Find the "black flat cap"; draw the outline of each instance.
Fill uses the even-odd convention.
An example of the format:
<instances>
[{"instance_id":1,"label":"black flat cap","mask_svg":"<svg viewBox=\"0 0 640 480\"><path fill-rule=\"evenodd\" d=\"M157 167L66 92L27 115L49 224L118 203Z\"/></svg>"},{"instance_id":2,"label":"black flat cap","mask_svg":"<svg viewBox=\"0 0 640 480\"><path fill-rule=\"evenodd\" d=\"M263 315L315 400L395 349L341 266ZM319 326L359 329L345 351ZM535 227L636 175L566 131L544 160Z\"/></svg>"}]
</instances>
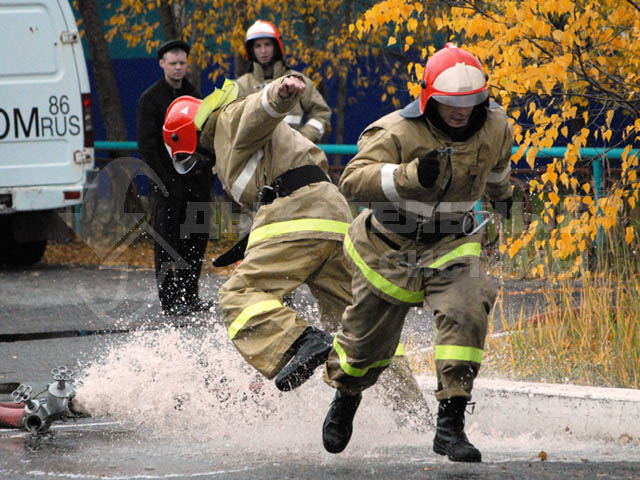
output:
<instances>
[{"instance_id":1,"label":"black flat cap","mask_svg":"<svg viewBox=\"0 0 640 480\"><path fill-rule=\"evenodd\" d=\"M190 47L185 41L178 39L175 40L170 40L160 45L157 51L158 59L162 59L163 55L167 52L173 49L180 49L186 52L187 56L190 51Z\"/></svg>"}]
</instances>

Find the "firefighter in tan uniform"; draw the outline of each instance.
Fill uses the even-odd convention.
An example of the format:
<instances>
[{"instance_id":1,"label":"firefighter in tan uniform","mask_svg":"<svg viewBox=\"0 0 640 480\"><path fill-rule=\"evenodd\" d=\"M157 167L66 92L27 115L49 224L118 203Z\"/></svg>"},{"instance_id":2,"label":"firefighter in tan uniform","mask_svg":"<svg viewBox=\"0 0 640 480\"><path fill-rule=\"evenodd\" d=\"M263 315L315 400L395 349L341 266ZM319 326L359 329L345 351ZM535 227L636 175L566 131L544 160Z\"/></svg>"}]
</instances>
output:
<instances>
[{"instance_id":1,"label":"firefighter in tan uniform","mask_svg":"<svg viewBox=\"0 0 640 480\"><path fill-rule=\"evenodd\" d=\"M250 71L238 78L239 96L246 96L262 89L272 81L281 77L291 75L298 75L302 76L307 87L298 100L284 118L285 122L302 133L307 138L317 144L322 138L330 123L331 115L331 110L311 80L297 71L291 69L285 64L283 56L284 52L283 45L278 31L272 23L258 19L246 32L245 42L246 54L251 61Z\"/></svg>"},{"instance_id":2,"label":"firefighter in tan uniform","mask_svg":"<svg viewBox=\"0 0 640 480\"><path fill-rule=\"evenodd\" d=\"M322 150L282 121L304 92L306 85L301 77L289 76L275 81L263 90L242 100L232 101L236 96L235 83L228 81L202 102L189 97L178 99L169 108L163 129L165 142L178 171L188 171L195 162L194 151L214 160L218 175L224 187L239 204L251 209L258 207L247 243L244 259L219 291L220 304L229 336L244 358L267 378L276 377L276 386L283 391L293 390L307 380L318 366L325 362L331 347L332 336L310 325L293 310L283 304L283 298L305 282L320 305L321 327L332 332L337 330L340 317L351 300L351 274L341 245L352 217L347 201L327 176L327 160ZM424 412L426 403L404 359L398 359L384 387L395 411L404 418L408 414Z\"/></svg>"},{"instance_id":3,"label":"firefighter in tan uniform","mask_svg":"<svg viewBox=\"0 0 640 480\"><path fill-rule=\"evenodd\" d=\"M352 432L352 421L362 397L362 391L374 384L390 363L409 308L427 303L434 313L436 329L435 356L437 379L436 397L439 403L434 451L454 461L480 462L481 454L468 440L464 432L464 412L481 364L489 314L495 299L496 288L485 275L480 264L480 233L471 208L485 193L498 211L508 218L512 203L512 191L509 174L512 143L512 129L503 109L489 101L485 75L477 58L452 44L448 44L426 63L420 97L403 109L383 117L366 128L358 142L359 152L348 164L341 178L340 189L349 200L370 202L371 208L363 211L352 223L345 238L344 249L354 267L353 302L345 312L324 372L325 382L337 389L323 426L323 443L329 452L338 453L346 447Z\"/></svg>"}]
</instances>

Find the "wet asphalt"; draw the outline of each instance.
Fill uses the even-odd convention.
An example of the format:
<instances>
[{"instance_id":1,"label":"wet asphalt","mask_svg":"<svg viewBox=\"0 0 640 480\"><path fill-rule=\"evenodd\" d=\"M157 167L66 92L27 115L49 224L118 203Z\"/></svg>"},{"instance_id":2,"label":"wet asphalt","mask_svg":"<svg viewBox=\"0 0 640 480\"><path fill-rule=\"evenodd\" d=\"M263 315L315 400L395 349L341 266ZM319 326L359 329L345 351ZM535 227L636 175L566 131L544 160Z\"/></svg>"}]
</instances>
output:
<instances>
[{"instance_id":1,"label":"wet asphalt","mask_svg":"<svg viewBox=\"0 0 640 480\"><path fill-rule=\"evenodd\" d=\"M132 422L106 416L55 424L48 435L36 436L14 429L0 429L0 479L166 479L170 478L279 479L560 479L575 478L598 479L640 479L640 448L636 439L628 446L594 439L595 450L583 444L576 450L570 441L553 443L555 449L544 462L535 440L513 437L508 428L492 432L489 439L476 442L482 448L485 461L481 464L455 464L431 452L432 431L420 434L394 430L393 423L364 419L384 413L376 404L366 407L357 419L352 443L342 455L332 455L323 451L319 431L332 393L316 376L291 397L273 394L267 411L277 411L290 398L292 413L244 429L239 425L223 425L246 417L230 415L194 419L193 425L200 425L201 431L180 429L158 434ZM79 370L138 331L157 332L169 326L198 335L218 320L217 310L188 317L167 317L160 314L153 272L145 269L75 268L40 265L24 270L0 270L0 385L16 382L32 385L37 392L52 381L50 370L62 364ZM535 285L514 282L503 283L503 311L508 319L532 315L544 302ZM407 319L404 336L411 335L417 347L431 345L433 334L432 316L422 309L413 309ZM214 298L223 278L206 274L201 280L202 297ZM297 291L294 304L312 318L315 313L307 290ZM0 401L9 401L8 395L0 393ZM240 407L249 410L253 405L249 401ZM131 403L145 400L131 397Z\"/></svg>"}]
</instances>

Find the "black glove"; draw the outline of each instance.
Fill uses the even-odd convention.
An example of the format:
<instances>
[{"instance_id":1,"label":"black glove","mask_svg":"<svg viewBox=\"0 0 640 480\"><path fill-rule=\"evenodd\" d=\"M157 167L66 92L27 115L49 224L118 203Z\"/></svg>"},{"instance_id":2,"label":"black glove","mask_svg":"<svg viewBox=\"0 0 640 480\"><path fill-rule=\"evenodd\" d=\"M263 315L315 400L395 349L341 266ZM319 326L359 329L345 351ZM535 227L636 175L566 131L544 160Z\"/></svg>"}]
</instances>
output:
<instances>
[{"instance_id":1,"label":"black glove","mask_svg":"<svg viewBox=\"0 0 640 480\"><path fill-rule=\"evenodd\" d=\"M513 203L513 197L509 197L499 201L495 201L491 200L490 202L495 212L500 214L506 219L511 219L511 211Z\"/></svg>"},{"instance_id":2,"label":"black glove","mask_svg":"<svg viewBox=\"0 0 640 480\"><path fill-rule=\"evenodd\" d=\"M421 185L425 188L429 188L434 185L440 172L439 161L439 155L437 150L432 150L420 159L417 167L418 173L418 178Z\"/></svg>"}]
</instances>

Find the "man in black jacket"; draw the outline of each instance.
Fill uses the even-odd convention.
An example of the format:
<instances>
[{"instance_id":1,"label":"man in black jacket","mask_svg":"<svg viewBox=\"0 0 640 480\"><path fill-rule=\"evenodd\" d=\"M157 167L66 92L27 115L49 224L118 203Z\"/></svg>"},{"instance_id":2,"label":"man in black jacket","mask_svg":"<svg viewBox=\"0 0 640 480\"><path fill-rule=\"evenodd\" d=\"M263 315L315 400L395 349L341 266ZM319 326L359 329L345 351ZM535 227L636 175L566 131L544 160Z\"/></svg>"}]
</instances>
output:
<instances>
[{"instance_id":1,"label":"man in black jacket","mask_svg":"<svg viewBox=\"0 0 640 480\"><path fill-rule=\"evenodd\" d=\"M150 189L154 235L154 262L159 296L163 312L169 315L185 315L192 312L209 310L214 302L200 299L198 283L209 234L211 192L214 180L211 169L201 163L182 176L175 171L163 141L162 128L166 111L173 100L182 95L190 95L201 99L200 93L185 78L190 47L183 40L171 40L161 45L157 52L160 66L165 74L144 92L138 101L137 128L139 150L143 158L160 180L162 184L152 184Z\"/></svg>"}]
</instances>

